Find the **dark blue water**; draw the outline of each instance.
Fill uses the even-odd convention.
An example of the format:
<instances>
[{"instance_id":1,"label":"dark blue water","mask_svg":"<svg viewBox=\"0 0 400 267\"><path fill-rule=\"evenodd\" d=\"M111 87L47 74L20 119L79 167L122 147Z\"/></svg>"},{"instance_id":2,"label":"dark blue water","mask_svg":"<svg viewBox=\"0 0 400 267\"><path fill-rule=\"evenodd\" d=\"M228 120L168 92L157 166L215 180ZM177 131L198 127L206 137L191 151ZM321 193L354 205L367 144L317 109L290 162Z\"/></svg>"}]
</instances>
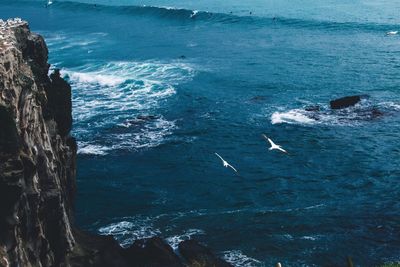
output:
<instances>
[{"instance_id":1,"label":"dark blue water","mask_svg":"<svg viewBox=\"0 0 400 267\"><path fill-rule=\"evenodd\" d=\"M73 134L79 142L77 220L81 228L104 234L112 234L125 246L137 238L161 235L174 247L182 239L195 238L204 242L237 266L270 266L279 261L285 266L342 266L349 255L359 266L371 266L400 259L400 85L400 35L386 36L386 32L400 29L400 3L393 1L325 1L321 4L303 0L266 2L212 1L85 1L89 4L59 1L45 9L43 1L4 1L0 2L0 18L19 16L29 21L32 30L44 35L48 44L52 66L60 69L73 86L74 124ZM329 112L329 100L350 94L369 94L369 98L354 108L339 112ZM263 132L289 151L289 155L267 150ZM215 152L221 155L239 170L239 175L223 167ZM303 107L319 104L322 111L311 116ZM384 116L371 116L371 109L379 109Z\"/></svg>"}]
</instances>

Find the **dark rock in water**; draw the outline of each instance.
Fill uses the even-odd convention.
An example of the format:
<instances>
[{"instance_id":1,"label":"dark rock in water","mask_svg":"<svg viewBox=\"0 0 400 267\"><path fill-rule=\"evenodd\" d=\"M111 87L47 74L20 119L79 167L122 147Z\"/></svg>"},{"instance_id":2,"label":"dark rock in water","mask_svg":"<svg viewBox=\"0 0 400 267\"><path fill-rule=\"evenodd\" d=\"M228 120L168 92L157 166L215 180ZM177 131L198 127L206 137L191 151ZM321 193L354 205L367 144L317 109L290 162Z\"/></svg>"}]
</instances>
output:
<instances>
[{"instance_id":1,"label":"dark rock in water","mask_svg":"<svg viewBox=\"0 0 400 267\"><path fill-rule=\"evenodd\" d=\"M384 113L377 108L373 108L371 112L372 117L375 118L380 117L384 115Z\"/></svg>"},{"instance_id":2,"label":"dark rock in water","mask_svg":"<svg viewBox=\"0 0 400 267\"><path fill-rule=\"evenodd\" d=\"M217 257L206 247L200 244L194 240L187 240L179 243L179 252L188 263L189 267L233 267L232 265L221 259Z\"/></svg>"},{"instance_id":3,"label":"dark rock in water","mask_svg":"<svg viewBox=\"0 0 400 267\"><path fill-rule=\"evenodd\" d=\"M309 106L305 107L305 110L308 111L320 111L320 106L316 105L312 105L314 106Z\"/></svg>"},{"instance_id":4,"label":"dark rock in water","mask_svg":"<svg viewBox=\"0 0 400 267\"><path fill-rule=\"evenodd\" d=\"M148 121L157 119L158 117L154 115L138 115L136 118L137 120Z\"/></svg>"},{"instance_id":5,"label":"dark rock in water","mask_svg":"<svg viewBox=\"0 0 400 267\"><path fill-rule=\"evenodd\" d=\"M349 96L345 97L330 101L330 107L333 109L342 109L350 107L355 105L359 102L360 102L362 98L360 95L356 95L354 96Z\"/></svg>"},{"instance_id":6,"label":"dark rock in water","mask_svg":"<svg viewBox=\"0 0 400 267\"><path fill-rule=\"evenodd\" d=\"M144 267L183 267L178 256L174 253L172 248L161 239L157 237L145 239L135 241L131 247L127 248L124 252L125 257L128 262L134 264L131 266Z\"/></svg>"}]
</instances>

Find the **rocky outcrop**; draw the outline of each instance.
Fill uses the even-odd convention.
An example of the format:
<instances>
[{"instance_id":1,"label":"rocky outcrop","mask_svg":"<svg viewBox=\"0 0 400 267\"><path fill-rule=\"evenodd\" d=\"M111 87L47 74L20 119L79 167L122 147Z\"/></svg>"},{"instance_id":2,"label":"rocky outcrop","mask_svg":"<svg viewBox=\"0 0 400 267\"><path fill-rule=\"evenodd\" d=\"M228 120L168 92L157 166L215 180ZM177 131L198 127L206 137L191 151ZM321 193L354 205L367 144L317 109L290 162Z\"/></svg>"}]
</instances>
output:
<instances>
[{"instance_id":1,"label":"rocky outcrop","mask_svg":"<svg viewBox=\"0 0 400 267\"><path fill-rule=\"evenodd\" d=\"M57 93L61 88L48 77L47 50L43 37L30 33L27 23L19 20L1 22L0 58L0 206L0 264L15 266L55 266L65 262L65 255L74 249L75 241L71 228L73 199L75 190L75 177L76 143L60 125L66 125L70 130L72 121L62 118L57 122L57 112L48 108L52 104L49 100L47 92ZM59 101L71 106L71 97L64 97Z\"/></svg>"},{"instance_id":2,"label":"rocky outcrop","mask_svg":"<svg viewBox=\"0 0 400 267\"><path fill-rule=\"evenodd\" d=\"M331 109L341 109L350 107L355 105L360 102L362 98L361 97L360 95L356 95L352 96L348 96L330 101L330 105Z\"/></svg>"},{"instance_id":3,"label":"rocky outcrop","mask_svg":"<svg viewBox=\"0 0 400 267\"><path fill-rule=\"evenodd\" d=\"M73 225L73 210L76 187L75 182L77 145L70 132L72 126L71 107L71 88L67 82L62 79L57 69L49 77L48 52L45 42L41 36L31 33L26 22L16 19L5 22L0 19L0 266L104 266L111 267L115 266L178 267L187 264L161 238L138 240L128 249L123 249L112 237L95 235L79 231Z\"/></svg>"},{"instance_id":4,"label":"rocky outcrop","mask_svg":"<svg viewBox=\"0 0 400 267\"><path fill-rule=\"evenodd\" d=\"M135 266L142 267L161 267L165 266L176 267L184 267L180 259L174 252L172 248L161 239L157 237L153 237L155 238L151 238L140 240L135 241L132 246L125 250L124 253L129 262L135 263Z\"/></svg>"},{"instance_id":5,"label":"rocky outcrop","mask_svg":"<svg viewBox=\"0 0 400 267\"><path fill-rule=\"evenodd\" d=\"M233 267L233 266L217 257L206 247L202 245L194 240L187 240L179 243L179 251L181 255L185 258L189 267Z\"/></svg>"}]
</instances>

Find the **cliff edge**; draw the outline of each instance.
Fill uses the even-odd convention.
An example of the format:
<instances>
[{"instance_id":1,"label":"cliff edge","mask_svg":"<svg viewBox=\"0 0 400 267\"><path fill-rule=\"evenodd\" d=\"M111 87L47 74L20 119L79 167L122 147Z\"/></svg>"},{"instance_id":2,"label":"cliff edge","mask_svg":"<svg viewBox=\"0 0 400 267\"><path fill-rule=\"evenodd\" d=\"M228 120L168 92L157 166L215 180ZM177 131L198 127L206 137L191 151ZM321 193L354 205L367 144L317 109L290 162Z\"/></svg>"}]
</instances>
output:
<instances>
[{"instance_id":1,"label":"cliff edge","mask_svg":"<svg viewBox=\"0 0 400 267\"><path fill-rule=\"evenodd\" d=\"M0 266L141 266L145 267L192 266L229 266L231 265L217 258L205 247L194 241L180 243L180 256L174 253L171 247L158 237L137 241L130 247L123 250L112 237L99 236L81 232L73 226L73 213L76 172L76 155L77 147L75 139L70 136L72 121L71 87L60 75L59 71L54 71L49 77L48 50L43 37L30 32L28 23L19 19L4 21L0 19Z\"/></svg>"},{"instance_id":2,"label":"cliff edge","mask_svg":"<svg viewBox=\"0 0 400 267\"><path fill-rule=\"evenodd\" d=\"M42 36L31 34L27 23L17 19L0 23L0 191L0 264L15 266L48 266L61 264L66 254L74 248L75 239L71 229L73 198L75 190L75 180L76 144L74 139L68 135L72 125L71 110L71 88L58 74L48 77L49 66L47 62L48 51Z\"/></svg>"}]
</instances>

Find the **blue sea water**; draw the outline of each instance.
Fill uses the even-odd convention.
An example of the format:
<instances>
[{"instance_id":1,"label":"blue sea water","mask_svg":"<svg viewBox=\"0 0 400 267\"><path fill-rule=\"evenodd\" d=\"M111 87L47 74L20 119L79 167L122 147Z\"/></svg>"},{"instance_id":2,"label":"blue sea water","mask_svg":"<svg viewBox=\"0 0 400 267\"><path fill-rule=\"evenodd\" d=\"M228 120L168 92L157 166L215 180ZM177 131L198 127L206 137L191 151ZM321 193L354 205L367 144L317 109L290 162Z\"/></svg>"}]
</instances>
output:
<instances>
[{"instance_id":1,"label":"blue sea water","mask_svg":"<svg viewBox=\"0 0 400 267\"><path fill-rule=\"evenodd\" d=\"M175 247L180 240L195 238L206 243L220 255L237 266L271 266L279 261L285 266L343 266L348 255L359 266L375 266L382 263L400 260L400 79L400 35L386 36L385 32L400 30L400 2L385 0L332 0L320 1L300 0L240 1L130 0L56 1L46 9L44 1L19 1L1 0L0 17L4 19L17 16L29 21L32 30L43 35L48 44L52 68L60 68L73 87L73 134L79 143L76 220L83 229L103 234L112 234L126 247L137 238L160 235ZM335 112L329 111L329 100L351 94L369 94L369 98L354 108ZM267 150L268 145L261 136L263 132L289 151L289 155ZM239 170L239 175L223 167L215 152L221 155ZM312 116L303 107L320 104L322 111ZM369 112L372 108L380 110L384 116L371 117Z\"/></svg>"}]
</instances>

